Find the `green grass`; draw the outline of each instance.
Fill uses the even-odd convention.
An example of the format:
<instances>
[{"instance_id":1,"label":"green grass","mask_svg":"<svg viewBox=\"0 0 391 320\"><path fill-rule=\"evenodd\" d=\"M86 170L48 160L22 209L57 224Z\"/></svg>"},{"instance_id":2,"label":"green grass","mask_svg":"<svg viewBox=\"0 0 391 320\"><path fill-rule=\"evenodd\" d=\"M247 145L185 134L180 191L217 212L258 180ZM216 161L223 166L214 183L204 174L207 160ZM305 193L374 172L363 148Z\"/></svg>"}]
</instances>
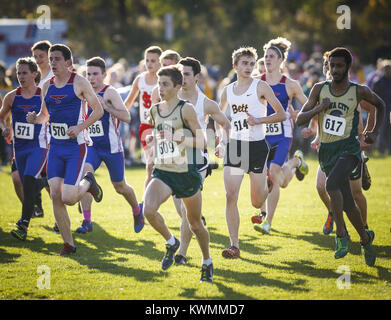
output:
<instances>
[{"instance_id":1,"label":"green grass","mask_svg":"<svg viewBox=\"0 0 391 320\"><path fill-rule=\"evenodd\" d=\"M365 193L368 204L368 224L377 233L374 244L377 255L376 267L367 267L361 254L358 236L349 222L347 224L352 240L349 253L344 259L334 260L334 232L328 236L322 235L322 227L327 214L317 194L315 187L316 160L309 160L310 174L301 183L294 178L288 188L281 191L281 195L270 236L261 235L253 230L250 218L256 211L251 207L248 176L243 181L239 202L241 218L240 232L241 260L224 260L220 252L230 244L225 219L225 195L221 167L205 180L203 195L203 213L206 218L211 240L210 247L215 269L214 284L199 283L201 254L194 238L188 251L189 264L185 266L173 266L165 272L160 269L160 262L165 252L164 241L147 223L142 233L134 234L131 212L124 199L116 194L110 182L106 168L101 168L97 173L97 179L104 189L104 200L99 204L93 204L94 232L84 235L73 233L78 252L70 257L57 257L62 245L62 238L51 230L54 220L51 203L47 193L43 192L45 218L32 220L27 241L23 242L14 239L9 233L21 213L21 205L14 192L8 167L1 167L0 178L0 299L150 299L154 300L179 299L391 299L391 293L391 173L390 169L391 157L370 160L368 164L372 177L372 188ZM173 233L179 238L179 218L170 199L160 209ZM126 179L135 188L138 198L142 197L145 173L143 169L126 170ZM347 266L351 272L351 289L338 289L337 280L341 275L338 271L339 266ZM36 270L43 265L50 268L50 289L37 289L37 281L42 276ZM79 226L82 219L76 206L68 208L73 231Z\"/></svg>"}]
</instances>

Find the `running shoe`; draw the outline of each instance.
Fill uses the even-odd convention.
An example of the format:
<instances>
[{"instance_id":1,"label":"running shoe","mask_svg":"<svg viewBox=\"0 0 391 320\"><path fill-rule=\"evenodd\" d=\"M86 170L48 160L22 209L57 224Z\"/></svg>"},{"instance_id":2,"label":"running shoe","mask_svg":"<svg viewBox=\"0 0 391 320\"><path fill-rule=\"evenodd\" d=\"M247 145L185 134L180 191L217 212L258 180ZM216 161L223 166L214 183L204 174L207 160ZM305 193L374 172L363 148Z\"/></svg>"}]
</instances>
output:
<instances>
[{"instance_id":1,"label":"running shoe","mask_svg":"<svg viewBox=\"0 0 391 320\"><path fill-rule=\"evenodd\" d=\"M251 220L253 224L261 224L265 218L266 216L266 212L261 212L261 214L259 215L255 215L251 217Z\"/></svg>"},{"instance_id":2,"label":"running shoe","mask_svg":"<svg viewBox=\"0 0 391 320\"><path fill-rule=\"evenodd\" d=\"M236 246L232 246L228 248L227 248L222 251L222 255L224 258L231 259L235 259L240 258L240 252L239 248L235 247Z\"/></svg>"},{"instance_id":3,"label":"running shoe","mask_svg":"<svg viewBox=\"0 0 391 320\"><path fill-rule=\"evenodd\" d=\"M201 216L201 220L202 220L204 226L206 226L206 220L204 216Z\"/></svg>"},{"instance_id":4,"label":"running shoe","mask_svg":"<svg viewBox=\"0 0 391 320\"><path fill-rule=\"evenodd\" d=\"M344 237L340 237L336 236L335 239L336 243L336 247L334 255L335 259L339 259L342 258L347 255L349 248L348 250L348 245L349 239L347 235Z\"/></svg>"},{"instance_id":5,"label":"running shoe","mask_svg":"<svg viewBox=\"0 0 391 320\"><path fill-rule=\"evenodd\" d=\"M32 216L32 218L42 218L44 217L44 213L43 209L38 206L34 206L34 210Z\"/></svg>"},{"instance_id":6,"label":"running shoe","mask_svg":"<svg viewBox=\"0 0 391 320\"><path fill-rule=\"evenodd\" d=\"M304 178L304 174L301 173L298 169L297 167L295 171L296 178L300 181L302 181Z\"/></svg>"},{"instance_id":7,"label":"running shoe","mask_svg":"<svg viewBox=\"0 0 391 320\"><path fill-rule=\"evenodd\" d=\"M12 236L19 240L24 241L26 240L27 236L27 228L21 228L23 229L18 228L14 230L13 230L10 232Z\"/></svg>"},{"instance_id":8,"label":"running shoe","mask_svg":"<svg viewBox=\"0 0 391 320\"><path fill-rule=\"evenodd\" d=\"M76 252L76 247L69 245L71 244L65 243L64 242L64 246L63 248L60 252L59 255L62 256L68 255Z\"/></svg>"},{"instance_id":9,"label":"running shoe","mask_svg":"<svg viewBox=\"0 0 391 320\"><path fill-rule=\"evenodd\" d=\"M375 236L374 231L367 229L369 230L365 230L367 233L369 237L369 241L366 245L362 245L362 254L364 255L366 264L369 266L374 266L375 264L376 259L376 255L373 248L372 244Z\"/></svg>"},{"instance_id":10,"label":"running shoe","mask_svg":"<svg viewBox=\"0 0 391 320\"><path fill-rule=\"evenodd\" d=\"M137 215L133 214L134 220L134 231L137 233L141 232L142 228L143 229L145 222L144 224L143 207L143 203L139 203L140 211L141 212Z\"/></svg>"},{"instance_id":11,"label":"running shoe","mask_svg":"<svg viewBox=\"0 0 391 320\"><path fill-rule=\"evenodd\" d=\"M201 277L200 282L212 282L213 280L213 263L209 264L210 265L203 264L201 270Z\"/></svg>"},{"instance_id":12,"label":"running shoe","mask_svg":"<svg viewBox=\"0 0 391 320\"><path fill-rule=\"evenodd\" d=\"M334 222L333 217L331 213L329 213L326 221L323 227L323 232L325 235L329 235L333 230L333 228Z\"/></svg>"},{"instance_id":13,"label":"running shoe","mask_svg":"<svg viewBox=\"0 0 391 320\"><path fill-rule=\"evenodd\" d=\"M264 234L270 234L271 226L267 220L265 220L260 224L254 224L253 227L255 230Z\"/></svg>"},{"instance_id":14,"label":"running shoe","mask_svg":"<svg viewBox=\"0 0 391 320\"><path fill-rule=\"evenodd\" d=\"M305 162L303 152L300 150L296 150L294 154L294 157L296 157L300 159L301 160L301 164L300 165L297 169L300 173L299 172L299 176L298 178L300 181L299 177L301 177L301 175L300 174L301 172L303 179L304 177L304 176L308 174L309 170L308 164Z\"/></svg>"},{"instance_id":15,"label":"running shoe","mask_svg":"<svg viewBox=\"0 0 391 320\"><path fill-rule=\"evenodd\" d=\"M177 255L176 255L174 259L175 261L175 265L183 265L187 264L187 258L184 256L179 254Z\"/></svg>"},{"instance_id":16,"label":"running shoe","mask_svg":"<svg viewBox=\"0 0 391 320\"><path fill-rule=\"evenodd\" d=\"M98 202L99 202L102 200L103 196L103 191L101 187L97 183L93 173L88 171L84 177L89 183L90 181L90 187L88 191L93 196L95 201Z\"/></svg>"},{"instance_id":17,"label":"running shoe","mask_svg":"<svg viewBox=\"0 0 391 320\"><path fill-rule=\"evenodd\" d=\"M174 262L174 258L175 252L179 249L180 243L180 242L176 237L175 239L175 243L176 244L172 245L166 243L166 252L163 258L162 263L162 268L163 270L167 270L173 263Z\"/></svg>"},{"instance_id":18,"label":"running shoe","mask_svg":"<svg viewBox=\"0 0 391 320\"><path fill-rule=\"evenodd\" d=\"M83 234L94 231L93 230L93 225L91 221L88 221L84 219L81 225L81 226L76 229L76 233L81 233Z\"/></svg>"}]
</instances>

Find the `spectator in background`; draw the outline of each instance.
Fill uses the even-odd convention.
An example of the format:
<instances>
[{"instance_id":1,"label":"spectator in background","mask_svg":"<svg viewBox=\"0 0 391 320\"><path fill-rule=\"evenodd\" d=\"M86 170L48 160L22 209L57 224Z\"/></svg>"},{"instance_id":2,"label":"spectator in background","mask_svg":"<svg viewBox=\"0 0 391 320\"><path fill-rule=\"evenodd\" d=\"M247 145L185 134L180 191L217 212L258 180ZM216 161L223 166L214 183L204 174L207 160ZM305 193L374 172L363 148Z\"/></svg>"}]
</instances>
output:
<instances>
[{"instance_id":1,"label":"spectator in background","mask_svg":"<svg viewBox=\"0 0 391 320\"><path fill-rule=\"evenodd\" d=\"M115 63L114 65L110 67L107 71L107 83L111 85L115 88L119 88L123 87L122 79L125 72L124 66L120 63Z\"/></svg>"},{"instance_id":2,"label":"spectator in background","mask_svg":"<svg viewBox=\"0 0 391 320\"><path fill-rule=\"evenodd\" d=\"M256 67L253 72L253 77L260 76L266 72L265 61L263 56L262 58L258 59L256 63Z\"/></svg>"},{"instance_id":3,"label":"spectator in background","mask_svg":"<svg viewBox=\"0 0 391 320\"><path fill-rule=\"evenodd\" d=\"M382 63L383 59L378 57L376 65L376 69L369 73L366 79L366 82L369 88L370 87L373 91L374 85L374 84L382 75L382 71L381 73L382 67Z\"/></svg>"},{"instance_id":4,"label":"spectator in background","mask_svg":"<svg viewBox=\"0 0 391 320\"><path fill-rule=\"evenodd\" d=\"M378 80L374 84L374 92L382 98L386 105L385 116L383 120L383 123L380 129L379 142L379 151L382 155L387 152L391 155L391 124L388 118L391 110L391 60L383 60L381 70L382 74Z\"/></svg>"},{"instance_id":5,"label":"spectator in background","mask_svg":"<svg viewBox=\"0 0 391 320\"><path fill-rule=\"evenodd\" d=\"M365 75L361 64L360 63L359 57L357 55L353 55L352 67L351 68L350 73L350 77L351 81L355 82L359 84L364 84L365 82Z\"/></svg>"},{"instance_id":6,"label":"spectator in background","mask_svg":"<svg viewBox=\"0 0 391 320\"><path fill-rule=\"evenodd\" d=\"M201 90L209 99L213 100L215 99L214 94L214 88L215 84L209 77L208 71L206 67L203 64L201 67L201 71L199 81L198 83Z\"/></svg>"},{"instance_id":7,"label":"spectator in background","mask_svg":"<svg viewBox=\"0 0 391 320\"><path fill-rule=\"evenodd\" d=\"M11 82L13 90L14 89L18 87L19 85L16 73L16 65L15 63L11 65L10 65L6 71L6 75L9 79Z\"/></svg>"},{"instance_id":8,"label":"spectator in background","mask_svg":"<svg viewBox=\"0 0 391 320\"><path fill-rule=\"evenodd\" d=\"M5 65L1 60L0 62L0 94L3 98L4 97L6 93L13 89L12 83L8 76L6 74L6 69Z\"/></svg>"}]
</instances>

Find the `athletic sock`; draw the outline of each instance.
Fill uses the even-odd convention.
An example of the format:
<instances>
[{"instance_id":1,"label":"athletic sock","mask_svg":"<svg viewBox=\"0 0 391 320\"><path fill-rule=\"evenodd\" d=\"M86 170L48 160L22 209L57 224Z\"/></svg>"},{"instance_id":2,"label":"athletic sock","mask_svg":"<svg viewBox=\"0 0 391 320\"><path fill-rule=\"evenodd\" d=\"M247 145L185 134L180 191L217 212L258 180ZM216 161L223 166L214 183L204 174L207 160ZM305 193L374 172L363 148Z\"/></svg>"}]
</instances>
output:
<instances>
[{"instance_id":1,"label":"athletic sock","mask_svg":"<svg viewBox=\"0 0 391 320\"><path fill-rule=\"evenodd\" d=\"M171 233L171 235L170 239L166 241L166 244L168 244L172 246L175 245L175 238Z\"/></svg>"},{"instance_id":2,"label":"athletic sock","mask_svg":"<svg viewBox=\"0 0 391 320\"><path fill-rule=\"evenodd\" d=\"M48 181L46 177L42 178L40 178L36 179L36 185L37 191L39 191L40 192L43 188L48 187Z\"/></svg>"},{"instance_id":3,"label":"athletic sock","mask_svg":"<svg viewBox=\"0 0 391 320\"><path fill-rule=\"evenodd\" d=\"M135 215L139 215L141 211L139 204L136 204L138 205L134 208L132 208L133 214Z\"/></svg>"},{"instance_id":4,"label":"athletic sock","mask_svg":"<svg viewBox=\"0 0 391 320\"><path fill-rule=\"evenodd\" d=\"M38 207L40 209L42 209L42 200L41 191L37 192L37 193L35 197L34 204L34 205ZM38 187L37 190L40 190Z\"/></svg>"},{"instance_id":5,"label":"athletic sock","mask_svg":"<svg viewBox=\"0 0 391 320\"><path fill-rule=\"evenodd\" d=\"M22 220L27 227L34 211L34 205L36 194L36 181L35 177L29 175L25 175L23 178L23 185L24 199L22 207Z\"/></svg>"},{"instance_id":6,"label":"athletic sock","mask_svg":"<svg viewBox=\"0 0 391 320\"><path fill-rule=\"evenodd\" d=\"M89 222L91 222L91 210L83 210L84 221L85 220Z\"/></svg>"},{"instance_id":7,"label":"athletic sock","mask_svg":"<svg viewBox=\"0 0 391 320\"><path fill-rule=\"evenodd\" d=\"M210 256L209 258L205 260L203 258L202 264L209 265L212 263L212 260Z\"/></svg>"}]
</instances>

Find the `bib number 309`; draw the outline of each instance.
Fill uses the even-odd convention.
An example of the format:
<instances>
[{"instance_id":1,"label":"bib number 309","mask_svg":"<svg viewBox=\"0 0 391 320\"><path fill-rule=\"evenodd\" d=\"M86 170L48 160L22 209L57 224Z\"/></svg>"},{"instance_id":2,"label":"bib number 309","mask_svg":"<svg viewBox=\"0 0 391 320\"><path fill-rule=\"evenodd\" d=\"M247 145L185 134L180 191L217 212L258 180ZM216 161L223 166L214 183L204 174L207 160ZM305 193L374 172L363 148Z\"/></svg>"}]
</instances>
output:
<instances>
[{"instance_id":1,"label":"bib number 309","mask_svg":"<svg viewBox=\"0 0 391 320\"><path fill-rule=\"evenodd\" d=\"M159 159L163 159L174 158L179 156L179 152L177 144L175 141L170 141L163 139L164 140L159 140L157 143L157 158Z\"/></svg>"}]
</instances>

